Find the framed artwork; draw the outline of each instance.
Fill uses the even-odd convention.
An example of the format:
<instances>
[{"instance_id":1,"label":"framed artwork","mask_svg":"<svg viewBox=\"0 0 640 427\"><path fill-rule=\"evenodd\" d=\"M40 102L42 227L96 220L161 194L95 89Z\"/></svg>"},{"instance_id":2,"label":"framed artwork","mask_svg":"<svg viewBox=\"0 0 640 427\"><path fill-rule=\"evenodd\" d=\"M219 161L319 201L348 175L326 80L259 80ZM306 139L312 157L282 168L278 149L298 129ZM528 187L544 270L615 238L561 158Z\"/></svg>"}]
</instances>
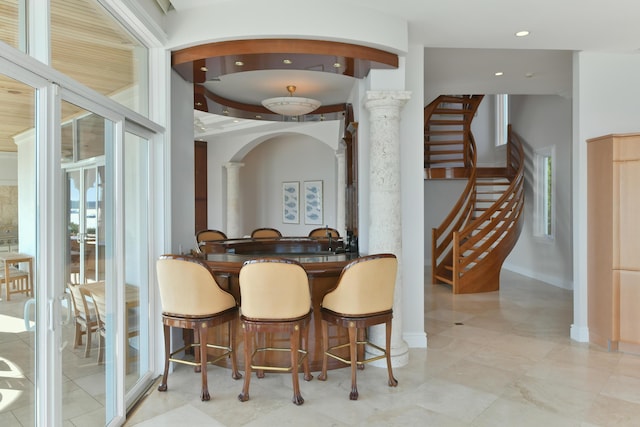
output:
<instances>
[{"instance_id":1,"label":"framed artwork","mask_svg":"<svg viewBox=\"0 0 640 427\"><path fill-rule=\"evenodd\" d=\"M317 225L323 223L323 183L320 179L319 181L304 181L304 212L305 224L313 224Z\"/></svg>"},{"instance_id":2,"label":"framed artwork","mask_svg":"<svg viewBox=\"0 0 640 427\"><path fill-rule=\"evenodd\" d=\"M299 223L299 182L295 181L293 182L283 182L282 187L282 219L283 223Z\"/></svg>"}]
</instances>

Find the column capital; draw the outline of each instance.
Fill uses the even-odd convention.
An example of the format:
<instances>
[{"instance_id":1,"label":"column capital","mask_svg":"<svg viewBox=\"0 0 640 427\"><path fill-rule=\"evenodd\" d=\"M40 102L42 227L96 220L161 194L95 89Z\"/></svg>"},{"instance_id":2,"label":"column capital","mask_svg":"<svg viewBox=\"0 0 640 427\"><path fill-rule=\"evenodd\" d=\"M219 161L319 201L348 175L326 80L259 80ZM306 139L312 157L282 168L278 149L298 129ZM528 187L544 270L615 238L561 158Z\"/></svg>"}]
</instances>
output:
<instances>
[{"instance_id":1,"label":"column capital","mask_svg":"<svg viewBox=\"0 0 640 427\"><path fill-rule=\"evenodd\" d=\"M224 164L225 168L229 169L234 168L239 168L244 166L246 164L239 162L228 162Z\"/></svg>"},{"instance_id":2,"label":"column capital","mask_svg":"<svg viewBox=\"0 0 640 427\"><path fill-rule=\"evenodd\" d=\"M411 91L400 91L384 90L382 91L366 91L364 102L365 107L371 111L378 108L382 108L395 107L399 109L402 108L411 97Z\"/></svg>"}]
</instances>

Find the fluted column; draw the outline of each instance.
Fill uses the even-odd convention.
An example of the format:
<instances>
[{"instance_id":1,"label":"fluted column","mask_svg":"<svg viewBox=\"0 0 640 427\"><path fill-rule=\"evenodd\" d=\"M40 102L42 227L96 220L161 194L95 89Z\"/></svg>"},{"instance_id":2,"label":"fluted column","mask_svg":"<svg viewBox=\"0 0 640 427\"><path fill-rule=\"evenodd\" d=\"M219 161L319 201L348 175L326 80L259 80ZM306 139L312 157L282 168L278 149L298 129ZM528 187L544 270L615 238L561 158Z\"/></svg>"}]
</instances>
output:
<instances>
[{"instance_id":1,"label":"fluted column","mask_svg":"<svg viewBox=\"0 0 640 427\"><path fill-rule=\"evenodd\" d=\"M369 191L369 253L394 253L398 259L398 270L394 295L393 317L391 345L392 366L402 366L408 364L408 346L402 337L402 287L402 243L400 157L400 111L410 97L410 91L367 91L364 105L370 112L369 126L370 154ZM384 348L385 338L385 325L370 327L369 336L372 341Z\"/></svg>"},{"instance_id":2,"label":"fluted column","mask_svg":"<svg viewBox=\"0 0 640 427\"><path fill-rule=\"evenodd\" d=\"M229 238L237 238L242 237L242 231L241 227L242 221L242 215L240 203L240 192L239 169L244 166L244 163L234 162L229 162L224 165L227 171L227 207L226 218L227 226L226 233Z\"/></svg>"},{"instance_id":3,"label":"fluted column","mask_svg":"<svg viewBox=\"0 0 640 427\"><path fill-rule=\"evenodd\" d=\"M343 146L336 151L337 165L337 189L336 222L335 226L341 236L346 236L346 177L345 154L345 150Z\"/></svg>"}]
</instances>

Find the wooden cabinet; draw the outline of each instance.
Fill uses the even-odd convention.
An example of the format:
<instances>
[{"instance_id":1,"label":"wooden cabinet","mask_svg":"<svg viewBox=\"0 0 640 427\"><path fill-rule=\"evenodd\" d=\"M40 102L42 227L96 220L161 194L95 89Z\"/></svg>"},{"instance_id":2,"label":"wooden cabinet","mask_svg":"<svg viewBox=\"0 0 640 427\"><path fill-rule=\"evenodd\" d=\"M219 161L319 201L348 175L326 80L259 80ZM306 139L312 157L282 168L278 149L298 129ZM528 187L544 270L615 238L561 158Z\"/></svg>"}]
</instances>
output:
<instances>
[{"instance_id":1,"label":"wooden cabinet","mask_svg":"<svg viewBox=\"0 0 640 427\"><path fill-rule=\"evenodd\" d=\"M590 341L613 350L640 352L640 222L639 218L640 206L640 134L610 135L588 140L588 237L587 241L588 275L588 321Z\"/></svg>"}]
</instances>

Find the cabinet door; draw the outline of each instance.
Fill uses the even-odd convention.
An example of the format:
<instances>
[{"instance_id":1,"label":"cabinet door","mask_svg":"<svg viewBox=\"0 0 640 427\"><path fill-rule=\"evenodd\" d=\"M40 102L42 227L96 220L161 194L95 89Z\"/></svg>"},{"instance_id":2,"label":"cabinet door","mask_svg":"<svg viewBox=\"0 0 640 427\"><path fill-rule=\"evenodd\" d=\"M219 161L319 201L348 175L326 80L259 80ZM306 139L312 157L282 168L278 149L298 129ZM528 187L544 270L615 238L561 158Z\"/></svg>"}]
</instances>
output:
<instances>
[{"instance_id":1,"label":"cabinet door","mask_svg":"<svg viewBox=\"0 0 640 427\"><path fill-rule=\"evenodd\" d=\"M617 248L614 247L614 269L629 270L640 270L640 226L640 222L637 218L640 211L640 191L638 191L638 183L640 183L640 160L628 160L630 161L616 162L615 171L618 175L618 190L614 196L619 199L612 204L618 207L617 224L615 224L616 220L614 218L614 236L618 236L619 244ZM616 249L619 251L616 257Z\"/></svg>"},{"instance_id":2,"label":"cabinet door","mask_svg":"<svg viewBox=\"0 0 640 427\"><path fill-rule=\"evenodd\" d=\"M620 323L619 327L620 341L629 343L640 344L640 310L637 308L640 307L640 271L619 271L620 289Z\"/></svg>"}]
</instances>

